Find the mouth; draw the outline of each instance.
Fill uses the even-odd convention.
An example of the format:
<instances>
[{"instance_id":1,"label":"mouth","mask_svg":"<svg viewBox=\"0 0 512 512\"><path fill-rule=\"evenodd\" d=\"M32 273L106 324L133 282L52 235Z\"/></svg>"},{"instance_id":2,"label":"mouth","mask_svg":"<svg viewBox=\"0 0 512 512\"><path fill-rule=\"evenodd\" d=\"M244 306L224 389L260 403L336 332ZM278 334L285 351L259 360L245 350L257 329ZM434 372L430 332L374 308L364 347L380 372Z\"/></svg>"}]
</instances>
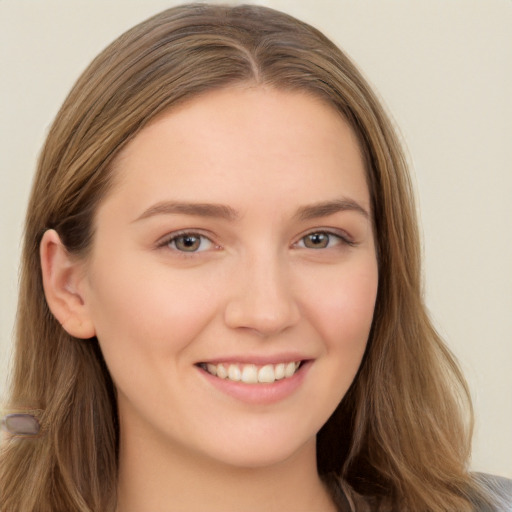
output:
<instances>
[{"instance_id":1,"label":"mouth","mask_svg":"<svg viewBox=\"0 0 512 512\"><path fill-rule=\"evenodd\" d=\"M268 384L289 379L295 375L306 361L290 361L273 364L267 364L263 365L240 363L199 363L196 365L209 374L221 379L248 384Z\"/></svg>"}]
</instances>

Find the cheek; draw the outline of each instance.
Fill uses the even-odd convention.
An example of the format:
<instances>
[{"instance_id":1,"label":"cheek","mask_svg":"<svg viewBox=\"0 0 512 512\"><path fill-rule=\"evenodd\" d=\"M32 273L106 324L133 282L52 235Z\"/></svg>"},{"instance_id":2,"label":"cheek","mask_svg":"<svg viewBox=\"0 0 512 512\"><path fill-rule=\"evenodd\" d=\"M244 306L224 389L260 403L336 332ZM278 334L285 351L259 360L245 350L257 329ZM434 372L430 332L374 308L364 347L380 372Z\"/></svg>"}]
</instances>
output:
<instances>
[{"instance_id":1,"label":"cheek","mask_svg":"<svg viewBox=\"0 0 512 512\"><path fill-rule=\"evenodd\" d=\"M365 349L373 318L378 282L377 266L370 260L367 265L356 266L336 275L331 274L329 278L323 281L323 287L315 286L315 292L308 294L309 303L313 311L315 326L322 334L327 350L331 352L343 351L344 357L352 354L354 358L360 359ZM348 357L347 361L352 358Z\"/></svg>"},{"instance_id":2,"label":"cheek","mask_svg":"<svg viewBox=\"0 0 512 512\"><path fill-rule=\"evenodd\" d=\"M121 353L121 357L126 359L132 356L147 358L157 358L175 354L184 349L214 314L213 307L214 302L211 292L207 286L199 286L187 276L178 277L161 271L155 272L140 266L131 266L124 270L121 264L108 273L96 274L91 287L90 304L97 335L106 357L111 353ZM138 268L137 273L133 272L132 268Z\"/></svg>"},{"instance_id":3,"label":"cheek","mask_svg":"<svg viewBox=\"0 0 512 512\"><path fill-rule=\"evenodd\" d=\"M317 275L314 281L308 283L309 293L302 296L308 297L308 302L303 304L304 312L308 311L309 321L317 335L321 337L323 352L312 369L312 374L317 384L311 400L319 403L322 413L317 416L323 423L332 414L350 387L359 369L366 347L373 318L378 282L377 265L370 259L367 264L353 265L338 269L335 273L331 269L323 275Z\"/></svg>"}]
</instances>

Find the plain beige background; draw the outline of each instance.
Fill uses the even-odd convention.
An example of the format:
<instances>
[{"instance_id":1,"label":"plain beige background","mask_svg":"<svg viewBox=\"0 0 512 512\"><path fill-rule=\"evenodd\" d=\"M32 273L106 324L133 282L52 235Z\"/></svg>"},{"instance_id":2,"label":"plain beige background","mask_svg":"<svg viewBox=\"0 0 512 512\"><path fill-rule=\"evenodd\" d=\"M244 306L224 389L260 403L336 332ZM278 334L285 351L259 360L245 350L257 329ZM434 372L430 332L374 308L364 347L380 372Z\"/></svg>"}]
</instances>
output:
<instances>
[{"instance_id":1,"label":"plain beige background","mask_svg":"<svg viewBox=\"0 0 512 512\"><path fill-rule=\"evenodd\" d=\"M472 468L512 477L512 36L512 0L269 0L257 2L289 12L319 27L352 56L378 91L395 120L407 146L417 187L424 241L426 302L440 332L458 357L470 383L476 405L477 423ZM36 159L51 120L79 73L105 45L131 25L178 2L163 0L0 0L0 385L0 397L4 392L15 311L18 260L23 218Z\"/></svg>"}]
</instances>

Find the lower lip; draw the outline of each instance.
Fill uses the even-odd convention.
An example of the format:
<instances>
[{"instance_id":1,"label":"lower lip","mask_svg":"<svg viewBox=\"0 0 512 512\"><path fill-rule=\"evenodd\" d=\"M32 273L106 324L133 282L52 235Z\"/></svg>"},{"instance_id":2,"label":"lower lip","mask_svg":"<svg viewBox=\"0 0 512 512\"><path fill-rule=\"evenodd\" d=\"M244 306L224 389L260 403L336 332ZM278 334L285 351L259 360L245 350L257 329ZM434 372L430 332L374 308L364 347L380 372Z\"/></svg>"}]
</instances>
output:
<instances>
[{"instance_id":1,"label":"lower lip","mask_svg":"<svg viewBox=\"0 0 512 512\"><path fill-rule=\"evenodd\" d=\"M232 381L228 379L221 379L209 373L202 368L198 368L202 375L210 384L223 393L243 402L256 405L266 405L275 403L285 399L293 394L300 386L304 380L313 361L305 361L291 378L290 377L270 383L247 384L240 381Z\"/></svg>"}]
</instances>

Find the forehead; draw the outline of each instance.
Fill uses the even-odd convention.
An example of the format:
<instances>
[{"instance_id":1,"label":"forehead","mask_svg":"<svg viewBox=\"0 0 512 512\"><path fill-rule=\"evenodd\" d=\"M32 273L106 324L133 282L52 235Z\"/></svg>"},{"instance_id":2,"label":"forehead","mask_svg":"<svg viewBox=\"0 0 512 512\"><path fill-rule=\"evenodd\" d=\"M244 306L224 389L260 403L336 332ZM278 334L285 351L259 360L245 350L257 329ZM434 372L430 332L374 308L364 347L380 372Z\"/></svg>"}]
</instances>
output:
<instances>
[{"instance_id":1,"label":"forehead","mask_svg":"<svg viewBox=\"0 0 512 512\"><path fill-rule=\"evenodd\" d=\"M369 208L368 188L358 140L352 129L335 109L324 101L303 92L283 91L261 86L240 86L210 92L195 98L159 116L148 125L123 149L114 166L117 182L113 194L131 194L135 202L165 200L169 194L180 200L213 201L239 200L243 206L245 191L266 201L303 200L307 202L326 200L325 196L350 193Z\"/></svg>"}]
</instances>

